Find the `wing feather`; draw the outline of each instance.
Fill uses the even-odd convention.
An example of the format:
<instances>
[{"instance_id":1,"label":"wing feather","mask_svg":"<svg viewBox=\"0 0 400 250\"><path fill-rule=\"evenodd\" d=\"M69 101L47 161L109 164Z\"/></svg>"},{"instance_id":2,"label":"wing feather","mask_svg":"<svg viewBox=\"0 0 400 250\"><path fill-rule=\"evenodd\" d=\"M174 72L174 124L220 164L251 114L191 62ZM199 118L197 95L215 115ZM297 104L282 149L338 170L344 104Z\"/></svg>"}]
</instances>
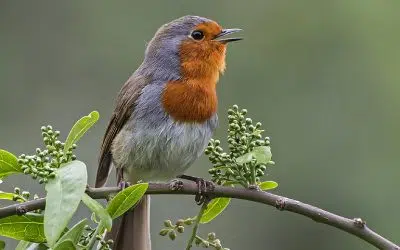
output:
<instances>
[{"instance_id":1,"label":"wing feather","mask_svg":"<svg viewBox=\"0 0 400 250\"><path fill-rule=\"evenodd\" d=\"M112 154L111 150L112 144L115 138L132 114L136 106L136 102L142 91L142 90L151 80L147 77L133 74L127 81L123 86L120 91L116 102L116 106L109 123L101 146L98 169L96 178L95 187L100 187L104 185L106 181L109 174L112 161Z\"/></svg>"}]
</instances>

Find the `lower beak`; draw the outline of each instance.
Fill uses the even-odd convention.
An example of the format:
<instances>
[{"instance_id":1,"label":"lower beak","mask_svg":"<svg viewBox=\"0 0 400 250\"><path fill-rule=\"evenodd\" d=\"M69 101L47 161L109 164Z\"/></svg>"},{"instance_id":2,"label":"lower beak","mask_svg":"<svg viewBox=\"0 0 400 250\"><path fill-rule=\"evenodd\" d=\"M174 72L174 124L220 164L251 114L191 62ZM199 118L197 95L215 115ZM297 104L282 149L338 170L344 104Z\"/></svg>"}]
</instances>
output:
<instances>
[{"instance_id":1,"label":"lower beak","mask_svg":"<svg viewBox=\"0 0 400 250\"><path fill-rule=\"evenodd\" d=\"M233 28L231 29L224 29L212 40L218 41L222 43L226 43L236 41L237 41L244 39L240 37L228 38L222 38L230 34L235 33L243 30L241 29Z\"/></svg>"}]
</instances>

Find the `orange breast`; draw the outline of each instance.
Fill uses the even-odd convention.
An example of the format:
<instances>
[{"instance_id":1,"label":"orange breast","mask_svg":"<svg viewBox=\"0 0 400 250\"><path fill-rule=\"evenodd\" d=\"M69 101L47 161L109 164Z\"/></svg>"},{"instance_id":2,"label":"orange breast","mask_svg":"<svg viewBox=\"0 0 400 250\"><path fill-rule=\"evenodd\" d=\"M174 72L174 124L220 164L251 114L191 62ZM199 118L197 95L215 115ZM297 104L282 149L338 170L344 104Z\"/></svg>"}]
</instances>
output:
<instances>
[{"instance_id":1,"label":"orange breast","mask_svg":"<svg viewBox=\"0 0 400 250\"><path fill-rule=\"evenodd\" d=\"M217 97L215 87L215 83L208 82L202 82L196 79L192 80L187 79L180 81L174 81L167 83L167 84L162 97L163 106L167 113L172 116L175 120L185 122L203 122L212 117L217 112Z\"/></svg>"}]
</instances>

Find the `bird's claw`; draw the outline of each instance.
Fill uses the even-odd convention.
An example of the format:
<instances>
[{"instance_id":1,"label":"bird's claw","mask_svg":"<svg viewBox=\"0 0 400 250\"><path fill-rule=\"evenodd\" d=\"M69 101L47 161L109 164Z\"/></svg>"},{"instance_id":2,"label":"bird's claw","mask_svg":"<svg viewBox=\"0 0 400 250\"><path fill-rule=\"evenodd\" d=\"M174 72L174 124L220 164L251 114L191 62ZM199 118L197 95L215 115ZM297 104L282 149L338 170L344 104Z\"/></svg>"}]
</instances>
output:
<instances>
[{"instance_id":1,"label":"bird's claw","mask_svg":"<svg viewBox=\"0 0 400 250\"><path fill-rule=\"evenodd\" d=\"M202 178L185 175L181 175L177 177L183 179L184 179L195 182L196 183L198 187L198 191L195 197L195 200L197 205L201 205L205 202L209 202L210 200L210 196L209 198L208 192L213 191L215 187L215 185L213 182L209 181L206 180Z\"/></svg>"},{"instance_id":2,"label":"bird's claw","mask_svg":"<svg viewBox=\"0 0 400 250\"><path fill-rule=\"evenodd\" d=\"M172 180L170 183L170 189L173 191L177 191L182 190L184 185L182 181L180 180Z\"/></svg>"},{"instance_id":3,"label":"bird's claw","mask_svg":"<svg viewBox=\"0 0 400 250\"><path fill-rule=\"evenodd\" d=\"M131 184L129 182L125 181L121 181L118 183L118 187L122 190L130 186Z\"/></svg>"}]
</instances>

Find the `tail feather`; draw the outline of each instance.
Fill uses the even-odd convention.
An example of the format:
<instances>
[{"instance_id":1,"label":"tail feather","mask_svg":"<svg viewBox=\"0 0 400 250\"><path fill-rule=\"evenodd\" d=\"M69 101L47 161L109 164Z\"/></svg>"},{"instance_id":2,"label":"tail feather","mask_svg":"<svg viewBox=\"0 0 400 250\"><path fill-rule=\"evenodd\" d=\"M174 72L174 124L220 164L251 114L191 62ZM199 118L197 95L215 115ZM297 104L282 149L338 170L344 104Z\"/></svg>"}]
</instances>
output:
<instances>
[{"instance_id":1,"label":"tail feather","mask_svg":"<svg viewBox=\"0 0 400 250\"><path fill-rule=\"evenodd\" d=\"M150 229L150 195L145 195L139 203L131 210L127 212L121 217L113 221L113 226L111 232L107 235L106 239L112 239L114 242L112 249L119 250L151 250Z\"/></svg>"}]
</instances>

